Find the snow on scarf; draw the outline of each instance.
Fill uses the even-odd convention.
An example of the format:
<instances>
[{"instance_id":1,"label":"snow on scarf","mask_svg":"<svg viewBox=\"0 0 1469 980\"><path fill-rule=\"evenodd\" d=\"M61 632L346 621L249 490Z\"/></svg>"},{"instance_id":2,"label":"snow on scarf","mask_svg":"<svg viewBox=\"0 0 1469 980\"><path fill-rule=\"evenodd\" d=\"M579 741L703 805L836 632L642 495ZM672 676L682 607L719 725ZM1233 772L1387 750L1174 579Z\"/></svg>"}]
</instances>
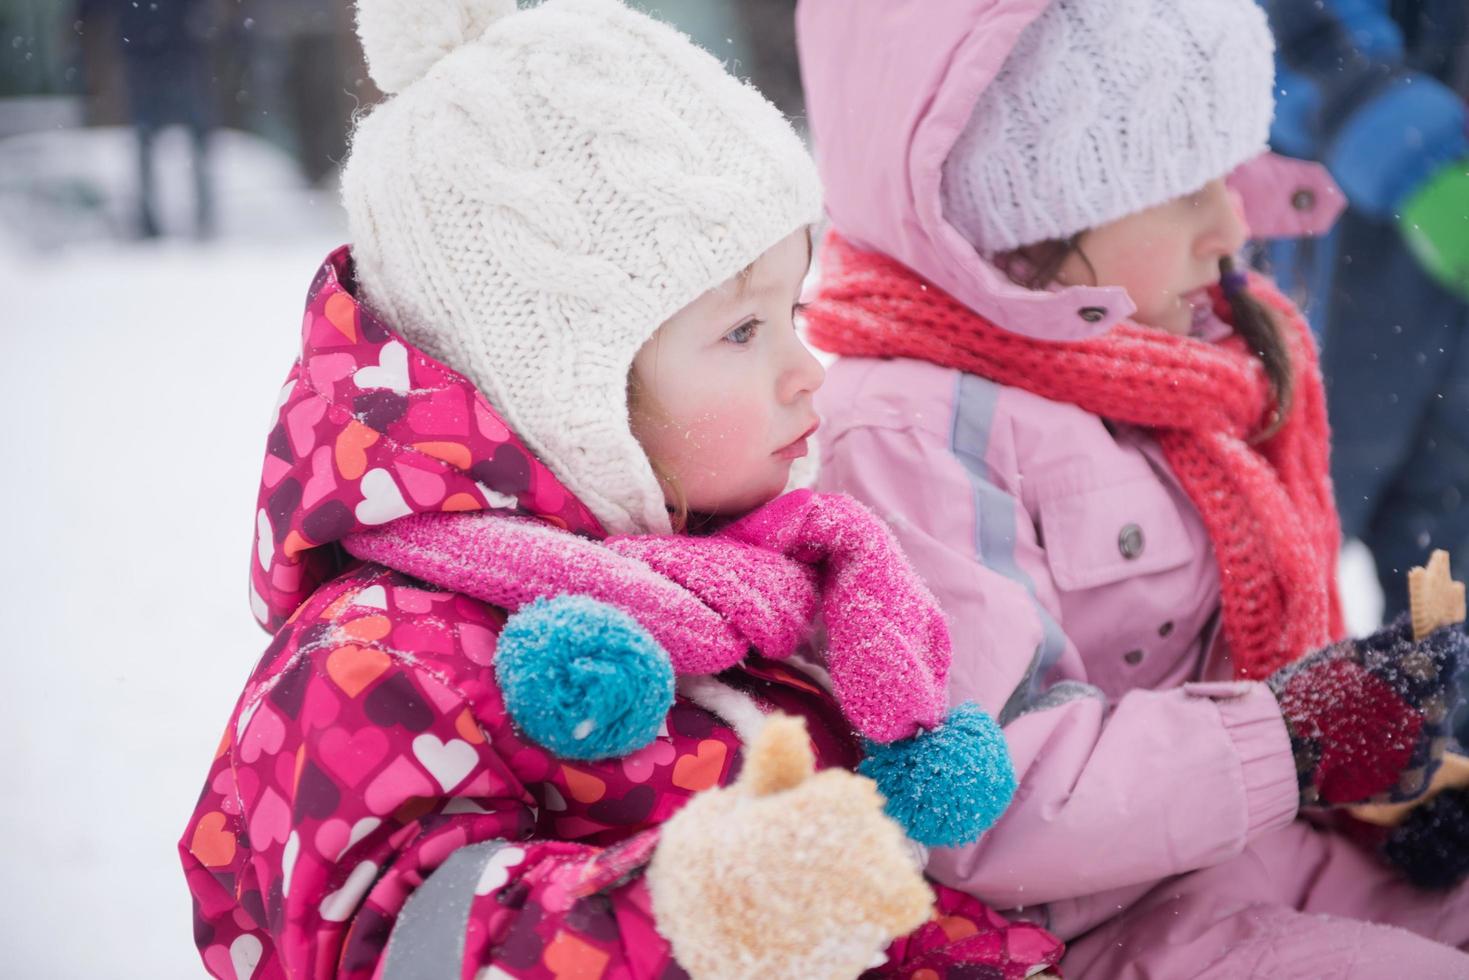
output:
<instances>
[{"instance_id":1,"label":"snow on scarf","mask_svg":"<svg viewBox=\"0 0 1469 980\"><path fill-rule=\"evenodd\" d=\"M479 512L416 515L343 540L349 553L513 611L539 599L570 593L600 600L630 614L664 647L678 675L717 673L741 663L752 647L773 660L795 654L818 612L826 629L825 660L839 702L852 727L872 741L888 743L940 725L945 720L950 638L935 600L908 565L883 522L850 498L799 491L783 496L711 536L661 535L613 537L599 543L533 520Z\"/></svg>"}]
</instances>

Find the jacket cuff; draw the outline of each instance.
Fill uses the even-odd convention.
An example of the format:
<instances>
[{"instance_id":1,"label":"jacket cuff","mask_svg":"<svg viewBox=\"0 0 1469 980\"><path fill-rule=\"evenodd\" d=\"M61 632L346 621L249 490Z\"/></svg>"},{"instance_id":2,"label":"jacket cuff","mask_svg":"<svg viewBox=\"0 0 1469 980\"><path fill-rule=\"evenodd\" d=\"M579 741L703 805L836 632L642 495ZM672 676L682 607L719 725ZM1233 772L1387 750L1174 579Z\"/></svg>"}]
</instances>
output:
<instances>
[{"instance_id":1,"label":"jacket cuff","mask_svg":"<svg viewBox=\"0 0 1469 980\"><path fill-rule=\"evenodd\" d=\"M1257 682L1187 683L1184 690L1192 696L1209 698L1214 701L1239 761L1246 808L1246 841L1252 841L1265 834L1284 827L1293 821L1298 813L1300 796L1299 783L1289 737L1278 702L1265 684Z\"/></svg>"}]
</instances>

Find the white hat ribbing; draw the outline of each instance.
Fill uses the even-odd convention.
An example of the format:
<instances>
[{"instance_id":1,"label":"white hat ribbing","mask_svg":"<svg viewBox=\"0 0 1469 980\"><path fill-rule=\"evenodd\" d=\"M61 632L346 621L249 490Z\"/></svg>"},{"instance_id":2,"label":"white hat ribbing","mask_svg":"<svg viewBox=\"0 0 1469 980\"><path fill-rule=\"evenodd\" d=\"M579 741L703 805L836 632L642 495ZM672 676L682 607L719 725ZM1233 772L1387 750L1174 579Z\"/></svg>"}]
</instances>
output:
<instances>
[{"instance_id":1,"label":"white hat ribbing","mask_svg":"<svg viewBox=\"0 0 1469 980\"><path fill-rule=\"evenodd\" d=\"M780 239L820 217L820 181L803 144L777 109L677 31L614 0L554 0L517 12L513 0L359 0L358 27L375 83L394 94L358 124L341 180L357 278L365 299L420 348L468 376L527 444L611 532L669 529L662 490L628 423L627 378L635 352L671 314L744 268Z\"/></svg>"},{"instance_id":2,"label":"white hat ribbing","mask_svg":"<svg viewBox=\"0 0 1469 980\"><path fill-rule=\"evenodd\" d=\"M1195 191L1265 150L1273 111L1274 43L1265 14L1254 0L1054 0L1024 32L995 79L983 93L944 166L942 187L945 215L982 254L990 255L1050 239L1062 239Z\"/></svg>"}]
</instances>

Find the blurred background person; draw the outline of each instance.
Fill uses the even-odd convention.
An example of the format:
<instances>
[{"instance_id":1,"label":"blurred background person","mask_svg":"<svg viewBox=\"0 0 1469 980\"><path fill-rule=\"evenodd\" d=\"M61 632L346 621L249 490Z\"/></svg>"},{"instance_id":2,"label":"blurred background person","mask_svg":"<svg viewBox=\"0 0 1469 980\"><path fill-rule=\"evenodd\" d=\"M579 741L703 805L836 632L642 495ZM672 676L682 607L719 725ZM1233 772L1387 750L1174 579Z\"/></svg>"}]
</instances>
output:
<instances>
[{"instance_id":1,"label":"blurred background person","mask_svg":"<svg viewBox=\"0 0 1469 980\"><path fill-rule=\"evenodd\" d=\"M137 234L145 239L160 235L154 150L158 133L167 125L182 124L191 137L196 236L209 238L215 229L214 194L208 160L210 135L215 125L210 66L210 45L217 21L214 0L79 0L78 17L84 21L95 19L110 31L124 70L129 116L136 134L138 187Z\"/></svg>"},{"instance_id":2,"label":"blurred background person","mask_svg":"<svg viewBox=\"0 0 1469 980\"><path fill-rule=\"evenodd\" d=\"M1261 0L1277 38L1277 109L1271 137L1274 150L1325 163L1348 197L1349 209L1329 238L1272 247L1273 272L1304 304L1321 339L1332 431L1332 471L1345 537L1361 539L1373 554L1388 619L1406 608L1405 571L1425 561L1431 547L1451 550L1459 578L1469 569L1469 307L1469 140L1464 100L1469 94L1469 3L1453 0Z\"/></svg>"},{"instance_id":3,"label":"blurred background person","mask_svg":"<svg viewBox=\"0 0 1469 980\"><path fill-rule=\"evenodd\" d=\"M308 180L315 185L332 176L345 153L347 129L355 102L352 92L341 84L345 60L341 50L354 44L350 5L339 0L237 0L231 19L234 39L238 40L244 68L243 104L248 108L248 126L291 154L298 162Z\"/></svg>"}]
</instances>

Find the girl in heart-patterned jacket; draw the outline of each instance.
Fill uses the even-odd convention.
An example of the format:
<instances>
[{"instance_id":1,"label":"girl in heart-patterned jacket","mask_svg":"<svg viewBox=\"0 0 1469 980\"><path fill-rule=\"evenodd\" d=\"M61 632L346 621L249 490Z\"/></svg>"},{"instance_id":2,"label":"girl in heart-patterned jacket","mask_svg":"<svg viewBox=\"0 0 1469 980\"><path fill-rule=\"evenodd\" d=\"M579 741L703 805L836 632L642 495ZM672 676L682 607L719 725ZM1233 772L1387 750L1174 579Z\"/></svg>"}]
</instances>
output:
<instances>
[{"instance_id":1,"label":"girl in heart-patterned jacket","mask_svg":"<svg viewBox=\"0 0 1469 980\"><path fill-rule=\"evenodd\" d=\"M362 1L358 22L375 81L392 97L360 122L342 181L354 243L329 257L309 290L300 357L286 382L265 454L251 563L251 603L273 639L243 690L179 848L196 908L196 940L208 971L220 978L858 977L1029 976L1058 962L1061 946L1038 926L1008 923L969 897L923 880L921 846L973 842L1007 804L1015 786L1002 737L983 711L946 705L950 642L945 621L879 521L847 498L783 491L816 423L811 399L824 374L793 331L820 196L811 161L779 113L673 31L613 0L555 0L518 13L510 0Z\"/></svg>"}]
</instances>

